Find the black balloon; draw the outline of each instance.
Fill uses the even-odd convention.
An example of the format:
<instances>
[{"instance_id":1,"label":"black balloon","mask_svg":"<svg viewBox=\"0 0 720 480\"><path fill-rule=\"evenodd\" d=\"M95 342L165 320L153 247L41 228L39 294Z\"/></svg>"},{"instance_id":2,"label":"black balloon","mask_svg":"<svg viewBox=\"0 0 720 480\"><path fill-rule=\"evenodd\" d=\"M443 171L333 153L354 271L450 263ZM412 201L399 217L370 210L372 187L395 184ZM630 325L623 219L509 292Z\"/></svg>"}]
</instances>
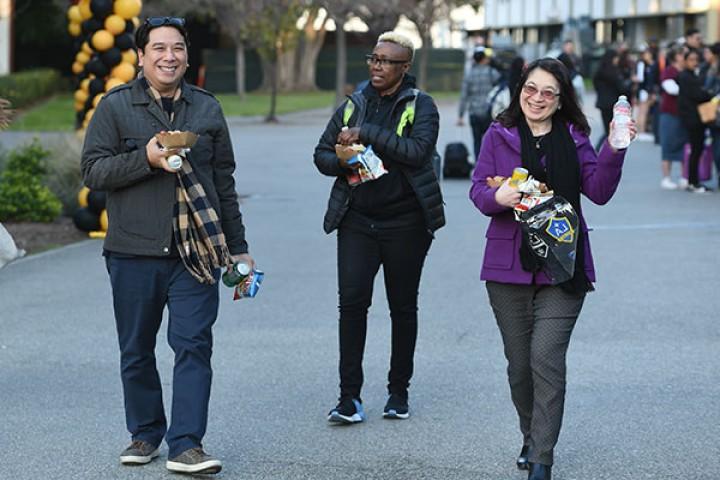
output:
<instances>
[{"instance_id":1,"label":"black balloon","mask_svg":"<svg viewBox=\"0 0 720 480\"><path fill-rule=\"evenodd\" d=\"M102 191L91 190L88 194L87 200L88 202L88 209L97 215L100 215L106 206L106 192Z\"/></svg>"},{"instance_id":2,"label":"black balloon","mask_svg":"<svg viewBox=\"0 0 720 480\"><path fill-rule=\"evenodd\" d=\"M87 36L91 36L95 32L103 27L103 23L98 19L94 18L91 18L81 23L81 30L83 34Z\"/></svg>"},{"instance_id":3,"label":"black balloon","mask_svg":"<svg viewBox=\"0 0 720 480\"><path fill-rule=\"evenodd\" d=\"M111 70L101 61L99 56L97 56L88 61L87 68L89 72L94 74L98 77L105 77Z\"/></svg>"},{"instance_id":4,"label":"black balloon","mask_svg":"<svg viewBox=\"0 0 720 480\"><path fill-rule=\"evenodd\" d=\"M103 18L113 11L113 0L91 0L90 8L94 16L98 17Z\"/></svg>"},{"instance_id":5,"label":"black balloon","mask_svg":"<svg viewBox=\"0 0 720 480\"><path fill-rule=\"evenodd\" d=\"M77 228L83 231L96 231L101 229L99 215L91 211L87 208L79 208L73 216L74 223Z\"/></svg>"},{"instance_id":6,"label":"black balloon","mask_svg":"<svg viewBox=\"0 0 720 480\"><path fill-rule=\"evenodd\" d=\"M135 28L135 24L131 20L127 20L126 23L126 25L125 32L128 33L132 34L134 32Z\"/></svg>"},{"instance_id":7,"label":"black balloon","mask_svg":"<svg viewBox=\"0 0 720 480\"><path fill-rule=\"evenodd\" d=\"M119 48L114 47L102 53L100 56L101 61L109 68L111 69L122 61L122 54Z\"/></svg>"},{"instance_id":8,"label":"black balloon","mask_svg":"<svg viewBox=\"0 0 720 480\"><path fill-rule=\"evenodd\" d=\"M99 93L104 92L105 86L105 80L101 78L96 78L90 81L88 89L90 98L92 99Z\"/></svg>"},{"instance_id":9,"label":"black balloon","mask_svg":"<svg viewBox=\"0 0 720 480\"><path fill-rule=\"evenodd\" d=\"M134 41L133 36L128 33L124 33L119 35L115 39L115 47L121 50L126 50L134 47Z\"/></svg>"}]
</instances>

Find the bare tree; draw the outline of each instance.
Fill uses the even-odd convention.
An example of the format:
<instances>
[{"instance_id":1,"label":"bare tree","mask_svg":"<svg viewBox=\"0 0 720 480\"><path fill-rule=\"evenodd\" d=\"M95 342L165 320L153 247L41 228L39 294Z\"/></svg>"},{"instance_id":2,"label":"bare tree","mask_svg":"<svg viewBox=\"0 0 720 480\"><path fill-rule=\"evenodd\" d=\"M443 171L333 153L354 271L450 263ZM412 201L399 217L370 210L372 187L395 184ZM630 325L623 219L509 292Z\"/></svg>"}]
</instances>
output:
<instances>
[{"instance_id":1,"label":"bare tree","mask_svg":"<svg viewBox=\"0 0 720 480\"><path fill-rule=\"evenodd\" d=\"M452 1L442 0L403 0L404 15L415 25L422 41L422 47L420 51L418 66L418 85L420 89L425 89L427 82L427 73L429 53L432 48L432 39L431 30L434 24L440 19L449 17Z\"/></svg>"},{"instance_id":2,"label":"bare tree","mask_svg":"<svg viewBox=\"0 0 720 480\"><path fill-rule=\"evenodd\" d=\"M336 93L335 106L340 105L345 97L345 88L347 81L347 39L345 29L347 23L353 14L358 8L358 2L354 0L323 0L321 3L335 24L336 30Z\"/></svg>"},{"instance_id":3,"label":"bare tree","mask_svg":"<svg viewBox=\"0 0 720 480\"><path fill-rule=\"evenodd\" d=\"M326 36L326 28L329 18L326 12L322 12L319 4L313 4L306 10L305 21L297 55L298 61L296 81L293 89L304 91L316 90L316 82L317 60Z\"/></svg>"}]
</instances>

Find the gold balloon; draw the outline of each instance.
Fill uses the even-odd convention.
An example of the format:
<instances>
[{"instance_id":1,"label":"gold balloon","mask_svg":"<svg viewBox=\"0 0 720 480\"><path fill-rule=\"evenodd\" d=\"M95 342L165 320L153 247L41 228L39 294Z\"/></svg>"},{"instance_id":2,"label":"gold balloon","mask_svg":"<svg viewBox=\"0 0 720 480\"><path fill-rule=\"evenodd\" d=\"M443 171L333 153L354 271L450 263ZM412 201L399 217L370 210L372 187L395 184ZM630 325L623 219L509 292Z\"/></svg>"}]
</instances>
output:
<instances>
[{"instance_id":1,"label":"gold balloon","mask_svg":"<svg viewBox=\"0 0 720 480\"><path fill-rule=\"evenodd\" d=\"M100 222L101 230L105 233L108 229L108 219L107 210L103 209L100 216Z\"/></svg>"},{"instance_id":2,"label":"gold balloon","mask_svg":"<svg viewBox=\"0 0 720 480\"><path fill-rule=\"evenodd\" d=\"M100 93L96 95L93 100L93 107L97 107L98 104L104 95L105 94Z\"/></svg>"},{"instance_id":3,"label":"gold balloon","mask_svg":"<svg viewBox=\"0 0 720 480\"><path fill-rule=\"evenodd\" d=\"M88 206L88 195L90 191L90 189L89 188L84 186L81 189L78 193L78 205L82 208L84 208Z\"/></svg>"},{"instance_id":4,"label":"gold balloon","mask_svg":"<svg viewBox=\"0 0 720 480\"><path fill-rule=\"evenodd\" d=\"M106 18L104 23L105 29L114 35L117 35L124 32L126 27L126 22L123 18L118 15L111 15Z\"/></svg>"},{"instance_id":5,"label":"gold balloon","mask_svg":"<svg viewBox=\"0 0 720 480\"><path fill-rule=\"evenodd\" d=\"M113 47L114 43L114 37L111 33L106 30L99 30L93 34L91 41L96 50L102 52L107 50Z\"/></svg>"},{"instance_id":6,"label":"gold balloon","mask_svg":"<svg viewBox=\"0 0 720 480\"><path fill-rule=\"evenodd\" d=\"M75 22L68 24L68 31L71 36L76 37L80 35L82 30L80 24L78 23L73 23Z\"/></svg>"},{"instance_id":7,"label":"gold balloon","mask_svg":"<svg viewBox=\"0 0 720 480\"><path fill-rule=\"evenodd\" d=\"M74 104L74 110L77 112L79 112L83 110L85 105L83 102L77 102L77 100Z\"/></svg>"},{"instance_id":8,"label":"gold balloon","mask_svg":"<svg viewBox=\"0 0 720 480\"><path fill-rule=\"evenodd\" d=\"M90 19L93 15L90 6L90 0L80 0L80 1L77 6L78 6L81 17L83 21L86 20Z\"/></svg>"},{"instance_id":9,"label":"gold balloon","mask_svg":"<svg viewBox=\"0 0 720 480\"><path fill-rule=\"evenodd\" d=\"M137 55L134 49L129 49L122 52L122 62L128 63L134 65L136 65L137 61Z\"/></svg>"},{"instance_id":10,"label":"gold balloon","mask_svg":"<svg viewBox=\"0 0 720 480\"><path fill-rule=\"evenodd\" d=\"M135 28L137 28L139 27L141 22L140 21L139 17L136 16L132 18L132 22L133 22Z\"/></svg>"},{"instance_id":11,"label":"gold balloon","mask_svg":"<svg viewBox=\"0 0 720 480\"><path fill-rule=\"evenodd\" d=\"M71 69L73 73L73 74L78 75L84 70L84 64L81 63L76 61L72 65Z\"/></svg>"},{"instance_id":12,"label":"gold balloon","mask_svg":"<svg viewBox=\"0 0 720 480\"><path fill-rule=\"evenodd\" d=\"M91 80L91 78L84 78L80 83L80 89L86 92L90 91L89 90L89 84Z\"/></svg>"},{"instance_id":13,"label":"gold balloon","mask_svg":"<svg viewBox=\"0 0 720 480\"><path fill-rule=\"evenodd\" d=\"M86 40L82 45L81 50L86 53L90 55L92 55L94 52L92 48L88 43Z\"/></svg>"},{"instance_id":14,"label":"gold balloon","mask_svg":"<svg viewBox=\"0 0 720 480\"><path fill-rule=\"evenodd\" d=\"M106 82L105 86L105 90L106 92L117 86L127 83L117 78L112 78L111 76Z\"/></svg>"},{"instance_id":15,"label":"gold balloon","mask_svg":"<svg viewBox=\"0 0 720 480\"><path fill-rule=\"evenodd\" d=\"M68 9L67 16L68 20L72 23L77 23L79 24L82 20L82 15L78 6L77 5L73 5Z\"/></svg>"},{"instance_id":16,"label":"gold balloon","mask_svg":"<svg viewBox=\"0 0 720 480\"><path fill-rule=\"evenodd\" d=\"M142 8L142 4L140 0L115 0L114 7L114 13L127 20L131 19L139 14Z\"/></svg>"},{"instance_id":17,"label":"gold balloon","mask_svg":"<svg viewBox=\"0 0 720 480\"><path fill-rule=\"evenodd\" d=\"M110 75L126 83L131 81L135 76L135 67L131 64L124 62L122 62L113 68Z\"/></svg>"},{"instance_id":18,"label":"gold balloon","mask_svg":"<svg viewBox=\"0 0 720 480\"><path fill-rule=\"evenodd\" d=\"M90 59L90 55L85 52L81 50L81 51L77 53L76 58L76 62L81 63L79 64L85 65Z\"/></svg>"},{"instance_id":19,"label":"gold balloon","mask_svg":"<svg viewBox=\"0 0 720 480\"><path fill-rule=\"evenodd\" d=\"M75 91L74 95L74 99L78 102L83 102L83 103L87 101L89 95L88 92L80 89Z\"/></svg>"},{"instance_id":20,"label":"gold balloon","mask_svg":"<svg viewBox=\"0 0 720 480\"><path fill-rule=\"evenodd\" d=\"M89 121L92 117L94 113L95 109L96 108L92 108L88 110L85 115L85 120Z\"/></svg>"}]
</instances>

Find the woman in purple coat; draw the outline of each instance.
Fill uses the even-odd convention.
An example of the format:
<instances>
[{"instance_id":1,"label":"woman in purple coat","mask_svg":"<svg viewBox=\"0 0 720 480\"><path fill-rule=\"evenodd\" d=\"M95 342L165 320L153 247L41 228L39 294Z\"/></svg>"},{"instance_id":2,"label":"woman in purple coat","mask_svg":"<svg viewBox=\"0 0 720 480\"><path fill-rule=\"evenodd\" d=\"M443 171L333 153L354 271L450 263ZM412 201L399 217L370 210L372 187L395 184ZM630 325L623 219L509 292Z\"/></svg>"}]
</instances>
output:
<instances>
[{"instance_id":1,"label":"woman in purple coat","mask_svg":"<svg viewBox=\"0 0 720 480\"><path fill-rule=\"evenodd\" d=\"M543 58L530 63L523 74L509 106L489 128L484 138L472 179L470 198L482 213L492 218L486 234L486 248L481 272L503 341L512 399L519 417L524 446L517 462L518 468L529 470L528 480L550 479L554 448L558 438L563 414L566 377L566 354L571 334L587 292L592 290L595 277L586 224L582 216L580 197L581 193L597 204L604 204L610 200L619 184L625 151L616 151L605 141L597 155L589 139L589 125L578 103L567 69L557 59ZM495 176L510 177L514 168L521 166L572 204L580 219L574 276L566 282L553 285L522 235L519 223L514 220L512 208L520 202L521 194L506 181L499 187L492 187L487 183ZM631 135L636 136L635 124L631 122Z\"/></svg>"}]
</instances>

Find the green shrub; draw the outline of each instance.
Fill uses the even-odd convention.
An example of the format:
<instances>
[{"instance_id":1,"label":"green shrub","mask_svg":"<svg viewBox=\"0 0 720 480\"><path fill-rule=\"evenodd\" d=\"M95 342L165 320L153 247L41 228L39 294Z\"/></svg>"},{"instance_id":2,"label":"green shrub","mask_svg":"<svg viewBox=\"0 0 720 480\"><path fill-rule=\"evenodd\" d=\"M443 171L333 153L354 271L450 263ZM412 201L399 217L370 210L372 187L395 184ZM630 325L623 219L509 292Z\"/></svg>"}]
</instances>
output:
<instances>
[{"instance_id":1,"label":"green shrub","mask_svg":"<svg viewBox=\"0 0 720 480\"><path fill-rule=\"evenodd\" d=\"M68 134L45 146L50 150L48 161L48 173L43 183L56 195L63 205L63 215L72 216L78 207L78 193L83 186L83 182L80 163L82 152L82 141L74 134Z\"/></svg>"},{"instance_id":2,"label":"green shrub","mask_svg":"<svg viewBox=\"0 0 720 480\"><path fill-rule=\"evenodd\" d=\"M59 199L42 183L44 176L48 173L46 158L49 154L36 140L29 145L16 149L9 154L3 171L0 175L0 221L29 221L50 222L57 218L63 208Z\"/></svg>"},{"instance_id":3,"label":"green shrub","mask_svg":"<svg viewBox=\"0 0 720 480\"><path fill-rule=\"evenodd\" d=\"M22 108L38 101L58 91L67 89L67 82L62 77L58 71L50 69L39 69L23 71L0 77L0 96L10 101L13 109Z\"/></svg>"}]
</instances>

